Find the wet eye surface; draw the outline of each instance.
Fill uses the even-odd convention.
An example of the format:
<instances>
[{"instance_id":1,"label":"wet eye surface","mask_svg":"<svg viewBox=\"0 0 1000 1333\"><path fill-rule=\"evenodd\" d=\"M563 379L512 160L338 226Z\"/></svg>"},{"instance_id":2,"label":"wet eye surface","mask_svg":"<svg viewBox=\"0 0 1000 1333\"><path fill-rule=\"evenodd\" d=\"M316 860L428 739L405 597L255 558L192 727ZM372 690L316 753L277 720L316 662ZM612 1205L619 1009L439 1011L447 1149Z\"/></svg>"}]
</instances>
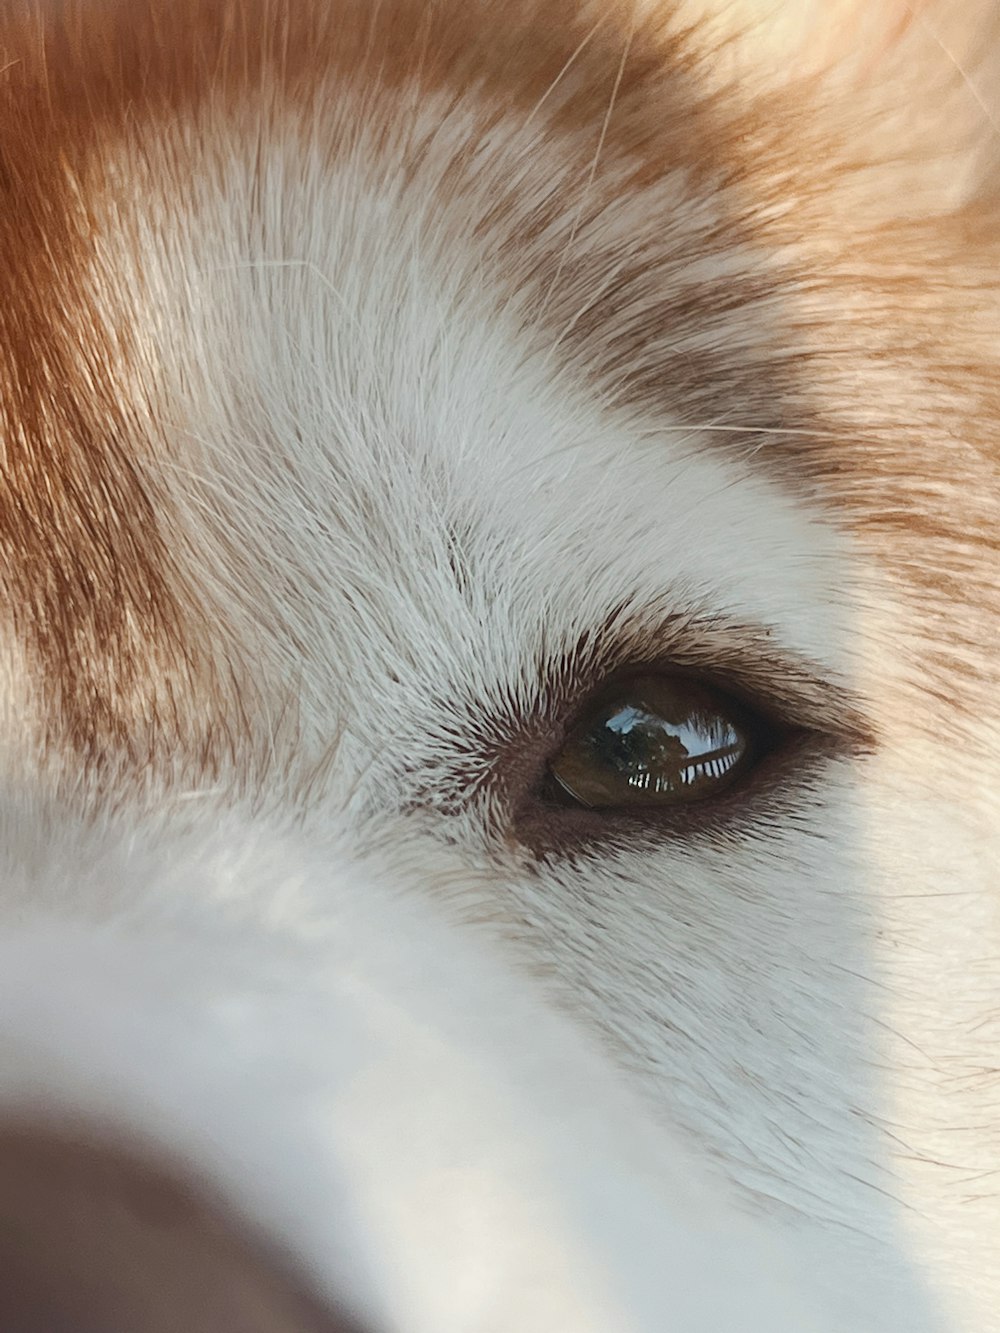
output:
<instances>
[{"instance_id":1,"label":"wet eye surface","mask_svg":"<svg viewBox=\"0 0 1000 1333\"><path fill-rule=\"evenodd\" d=\"M584 709L549 764L546 794L551 801L591 809L636 809L679 806L708 801L727 790L752 768L760 751L759 724L748 710L720 689L701 681L666 675L640 675L621 682Z\"/></svg>"}]
</instances>

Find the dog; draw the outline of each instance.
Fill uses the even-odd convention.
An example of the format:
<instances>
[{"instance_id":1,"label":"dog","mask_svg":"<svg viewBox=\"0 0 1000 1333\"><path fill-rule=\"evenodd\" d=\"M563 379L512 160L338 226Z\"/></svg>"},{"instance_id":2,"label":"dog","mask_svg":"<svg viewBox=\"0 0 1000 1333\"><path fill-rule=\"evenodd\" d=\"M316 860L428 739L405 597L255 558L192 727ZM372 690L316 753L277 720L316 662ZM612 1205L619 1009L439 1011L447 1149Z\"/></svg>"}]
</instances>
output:
<instances>
[{"instance_id":1,"label":"dog","mask_svg":"<svg viewBox=\"0 0 1000 1333\"><path fill-rule=\"evenodd\" d=\"M0 972L0 1323L11 1330L650 1333L992 1333L1000 1328L1000 578L1000 12L994 2L636 0L4 0L2 19L0 386L3 764Z\"/></svg>"}]
</instances>

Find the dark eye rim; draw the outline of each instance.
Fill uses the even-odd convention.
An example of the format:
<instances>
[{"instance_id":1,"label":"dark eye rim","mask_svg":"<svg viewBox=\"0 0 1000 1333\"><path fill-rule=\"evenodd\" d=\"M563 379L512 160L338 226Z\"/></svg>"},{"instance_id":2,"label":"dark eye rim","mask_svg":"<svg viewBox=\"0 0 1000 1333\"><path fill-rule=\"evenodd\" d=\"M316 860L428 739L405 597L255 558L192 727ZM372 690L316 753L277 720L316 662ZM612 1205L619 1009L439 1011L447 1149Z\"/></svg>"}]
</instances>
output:
<instances>
[{"instance_id":1,"label":"dark eye rim","mask_svg":"<svg viewBox=\"0 0 1000 1333\"><path fill-rule=\"evenodd\" d=\"M565 860L603 848L628 850L661 845L666 841L743 836L762 820L781 818L793 812L803 789L830 759L844 752L838 738L789 719L727 671L698 670L663 661L634 662L614 670L577 702L551 734L533 780L527 784L513 816L513 836L540 860ZM635 679L653 675L690 681L714 691L731 703L751 736L752 753L743 773L727 788L706 800L677 805L591 808L582 805L560 790L549 765L575 727Z\"/></svg>"}]
</instances>

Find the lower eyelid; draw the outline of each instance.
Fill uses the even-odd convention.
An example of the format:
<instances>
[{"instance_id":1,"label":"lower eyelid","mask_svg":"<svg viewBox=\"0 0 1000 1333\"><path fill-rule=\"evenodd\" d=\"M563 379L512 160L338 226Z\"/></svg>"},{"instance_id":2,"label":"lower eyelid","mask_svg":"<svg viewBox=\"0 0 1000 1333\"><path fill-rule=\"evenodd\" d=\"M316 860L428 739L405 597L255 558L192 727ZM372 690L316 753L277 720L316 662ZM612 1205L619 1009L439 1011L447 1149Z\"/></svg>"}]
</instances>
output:
<instances>
[{"instance_id":1,"label":"lower eyelid","mask_svg":"<svg viewBox=\"0 0 1000 1333\"><path fill-rule=\"evenodd\" d=\"M843 748L830 738L815 732L792 732L781 746L763 755L743 779L712 800L664 807L596 809L551 800L550 775L538 781L513 814L510 831L514 840L539 860L568 860L602 850L654 850L674 842L690 845L700 842L717 843L751 835L760 823L779 828L783 820L801 815L803 808L814 805L824 769L834 760L845 758Z\"/></svg>"}]
</instances>

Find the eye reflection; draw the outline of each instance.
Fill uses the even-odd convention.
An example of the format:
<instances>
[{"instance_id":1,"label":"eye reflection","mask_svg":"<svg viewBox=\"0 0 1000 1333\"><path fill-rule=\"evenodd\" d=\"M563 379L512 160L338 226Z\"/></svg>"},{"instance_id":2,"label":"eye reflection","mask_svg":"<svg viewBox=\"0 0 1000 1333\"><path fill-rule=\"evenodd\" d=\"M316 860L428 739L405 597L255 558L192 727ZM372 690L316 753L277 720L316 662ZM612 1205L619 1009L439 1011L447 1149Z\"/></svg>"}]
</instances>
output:
<instances>
[{"instance_id":1,"label":"eye reflection","mask_svg":"<svg viewBox=\"0 0 1000 1333\"><path fill-rule=\"evenodd\" d=\"M576 725L549 770L565 795L588 807L680 804L708 798L724 790L742 771L751 753L750 733L738 705L717 689L683 678L648 676L625 682Z\"/></svg>"}]
</instances>

